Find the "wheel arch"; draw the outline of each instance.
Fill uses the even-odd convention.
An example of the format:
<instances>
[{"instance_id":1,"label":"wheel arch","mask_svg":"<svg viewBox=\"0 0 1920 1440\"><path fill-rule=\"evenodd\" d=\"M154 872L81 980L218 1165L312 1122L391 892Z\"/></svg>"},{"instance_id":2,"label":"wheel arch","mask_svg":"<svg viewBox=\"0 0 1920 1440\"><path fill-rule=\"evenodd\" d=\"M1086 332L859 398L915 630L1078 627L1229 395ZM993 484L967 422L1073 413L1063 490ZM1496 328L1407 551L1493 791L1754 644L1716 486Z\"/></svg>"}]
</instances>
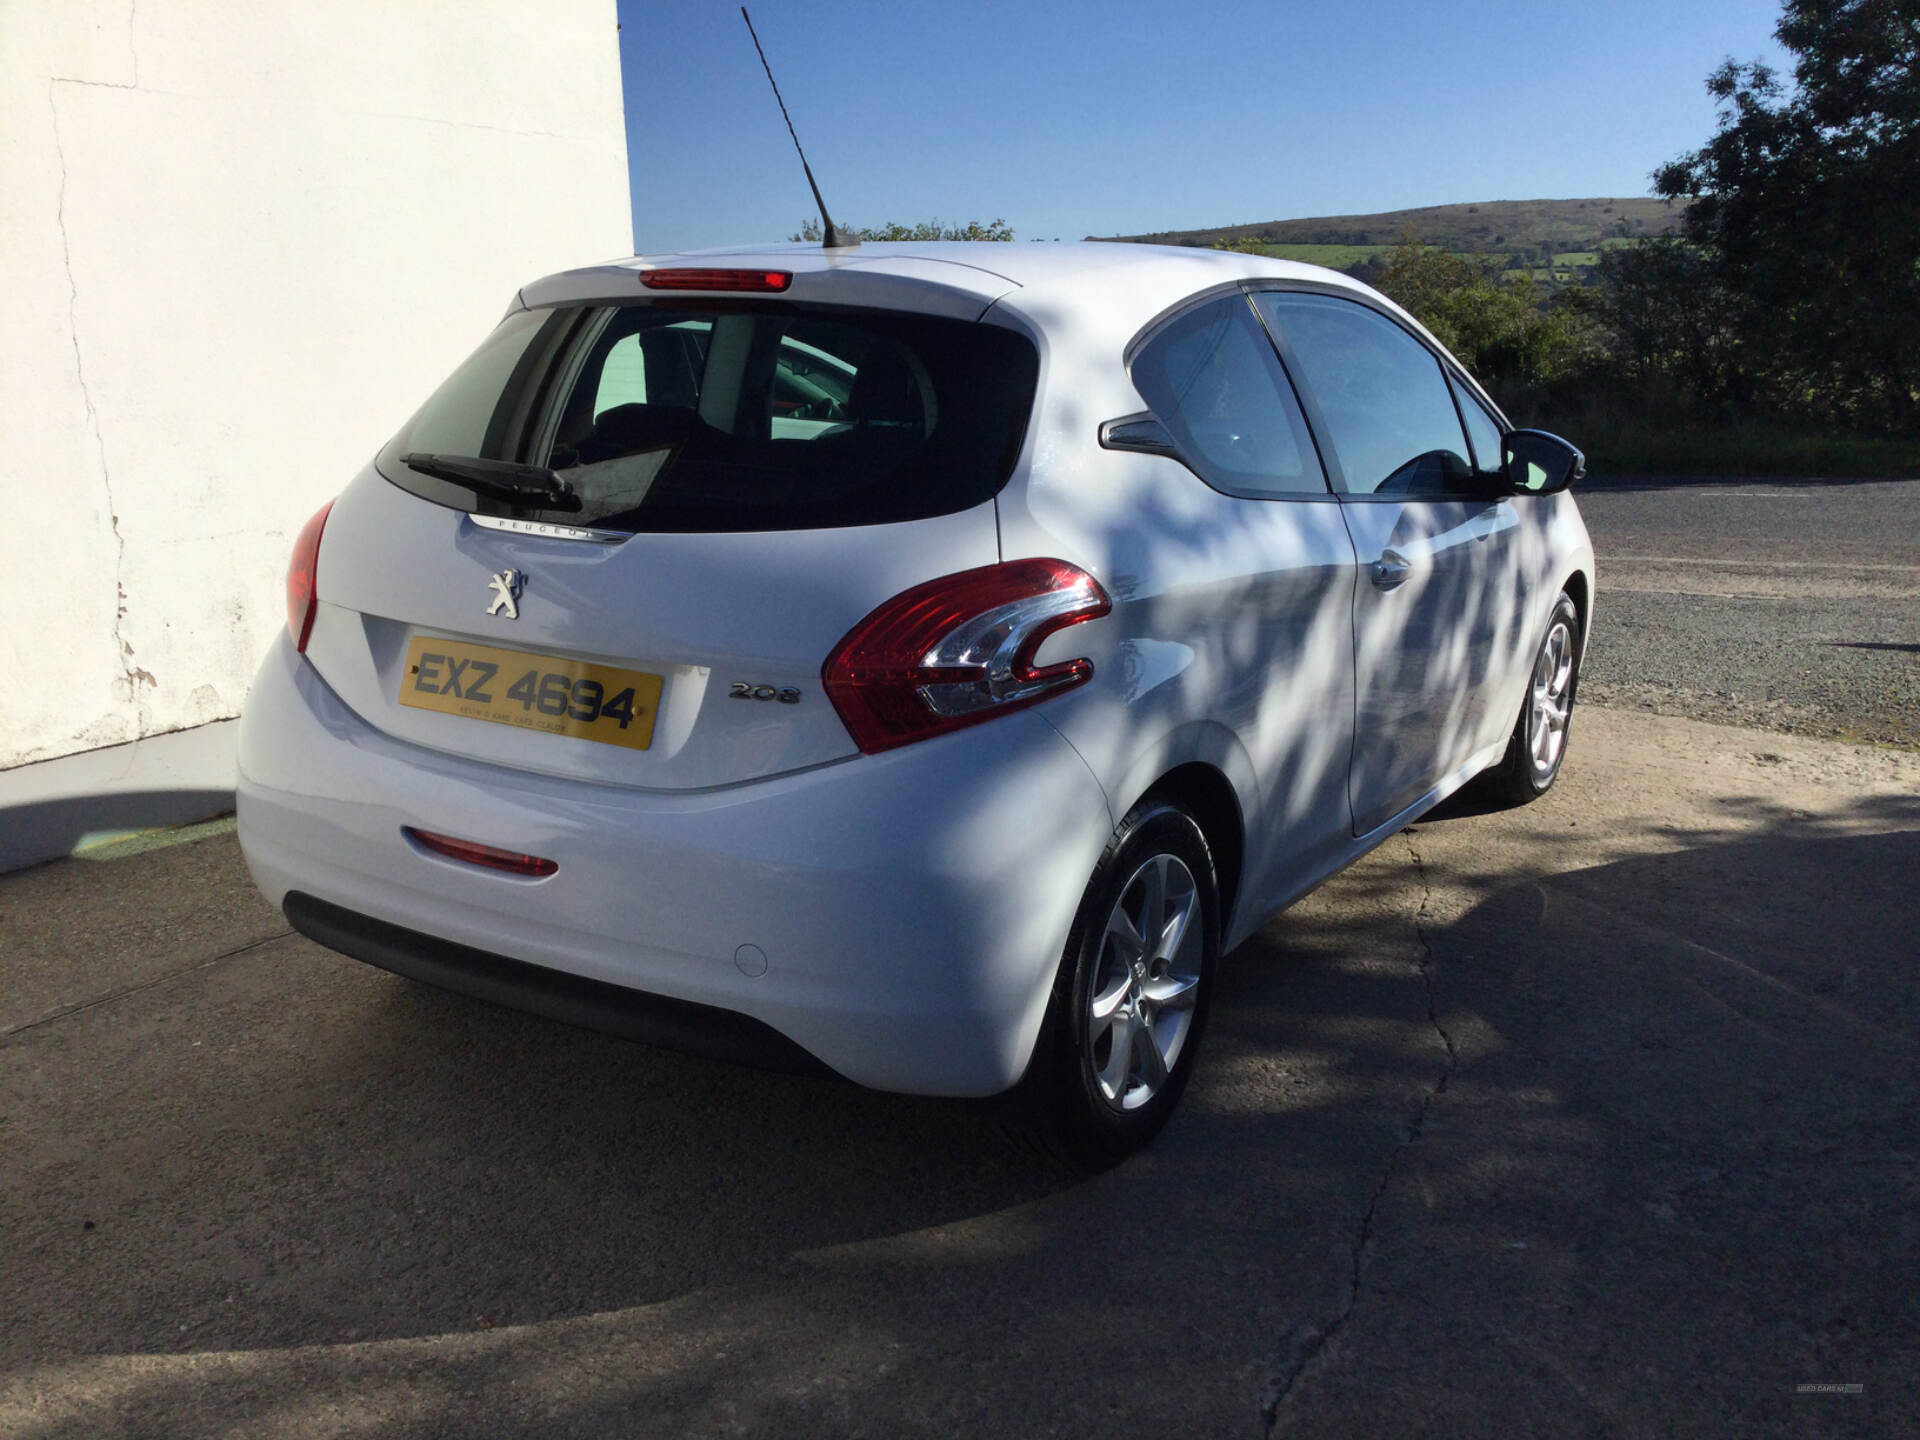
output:
<instances>
[{"instance_id":1,"label":"wheel arch","mask_svg":"<svg viewBox=\"0 0 1920 1440\"><path fill-rule=\"evenodd\" d=\"M1228 933L1239 894L1245 858L1245 824L1239 799L1229 778L1216 766L1200 761L1191 761L1178 765L1161 776L1143 793L1142 800L1159 800L1178 805L1198 823L1212 857L1218 893L1222 938Z\"/></svg>"},{"instance_id":2,"label":"wheel arch","mask_svg":"<svg viewBox=\"0 0 1920 1440\"><path fill-rule=\"evenodd\" d=\"M1572 600L1580 622L1582 652L1584 653L1589 627L1589 618L1591 607L1591 580L1585 571L1577 568L1570 572L1560 587Z\"/></svg>"}]
</instances>

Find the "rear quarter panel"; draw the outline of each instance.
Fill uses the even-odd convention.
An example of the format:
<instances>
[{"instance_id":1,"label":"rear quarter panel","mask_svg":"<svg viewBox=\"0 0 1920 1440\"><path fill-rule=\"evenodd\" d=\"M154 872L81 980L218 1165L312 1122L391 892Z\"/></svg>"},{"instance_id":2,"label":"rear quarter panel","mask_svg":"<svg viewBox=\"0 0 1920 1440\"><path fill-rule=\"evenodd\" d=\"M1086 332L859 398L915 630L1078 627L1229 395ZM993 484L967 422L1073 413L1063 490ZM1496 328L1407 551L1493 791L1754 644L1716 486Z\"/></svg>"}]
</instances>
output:
<instances>
[{"instance_id":1,"label":"rear quarter panel","mask_svg":"<svg viewBox=\"0 0 1920 1440\"><path fill-rule=\"evenodd\" d=\"M1042 354L1041 384L1026 456L998 500L1003 557L1055 556L1095 574L1114 602L1112 615L1056 634L1038 653L1041 664L1085 654L1095 662L1092 683L1039 709L1084 757L1121 815L1170 769L1195 761L1226 775L1239 803L1247 841L1238 911L1265 914L1265 898L1288 890L1287 876L1328 868L1348 838L1347 773L1354 699L1351 627L1352 547L1334 501L1248 501L1216 492L1175 460L1100 449L1099 423L1146 407L1122 365L1127 343L1150 317L1116 279L1115 293L1083 292L1072 306L1032 307L1025 295L1001 303L994 315L1031 327Z\"/></svg>"}]
</instances>

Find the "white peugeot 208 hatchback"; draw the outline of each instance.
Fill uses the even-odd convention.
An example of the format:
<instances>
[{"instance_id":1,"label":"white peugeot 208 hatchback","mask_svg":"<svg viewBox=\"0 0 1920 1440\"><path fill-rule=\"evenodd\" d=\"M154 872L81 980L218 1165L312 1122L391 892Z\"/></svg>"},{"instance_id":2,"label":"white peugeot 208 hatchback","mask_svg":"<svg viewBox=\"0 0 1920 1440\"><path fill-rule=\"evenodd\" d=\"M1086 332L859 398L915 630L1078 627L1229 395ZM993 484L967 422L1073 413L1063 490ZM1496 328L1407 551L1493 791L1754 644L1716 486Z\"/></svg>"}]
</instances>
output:
<instances>
[{"instance_id":1,"label":"white peugeot 208 hatchback","mask_svg":"<svg viewBox=\"0 0 1920 1440\"><path fill-rule=\"evenodd\" d=\"M1569 494L1581 456L1555 436L1511 429L1477 383L1406 312L1339 273L1260 257L1125 245L873 245L645 257L566 272L526 286L492 334L299 538L288 577L288 630L260 670L241 728L238 832L254 878L295 927L328 947L411 977L606 1030L766 1065L813 1067L883 1090L961 1097L1006 1093L1058 1149L1109 1164L1156 1133L1193 1070L1218 959L1292 901L1474 778L1511 802L1543 793L1560 769L1594 597L1591 542Z\"/></svg>"}]
</instances>

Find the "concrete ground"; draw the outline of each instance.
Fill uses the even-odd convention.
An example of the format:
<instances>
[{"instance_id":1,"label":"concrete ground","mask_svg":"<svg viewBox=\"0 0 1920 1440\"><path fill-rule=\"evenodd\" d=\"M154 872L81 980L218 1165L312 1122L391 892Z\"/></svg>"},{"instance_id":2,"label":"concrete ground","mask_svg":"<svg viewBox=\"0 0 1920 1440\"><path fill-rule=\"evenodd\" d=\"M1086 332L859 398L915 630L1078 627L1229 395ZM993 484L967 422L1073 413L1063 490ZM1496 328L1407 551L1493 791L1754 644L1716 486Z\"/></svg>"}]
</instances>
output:
<instances>
[{"instance_id":1,"label":"concrete ground","mask_svg":"<svg viewBox=\"0 0 1920 1440\"><path fill-rule=\"evenodd\" d=\"M1525 811L1433 817L1326 886L1230 957L1202 1065L1180 1113L1152 1151L1108 1175L1082 1179L1010 1147L980 1108L910 1101L656 1052L414 986L293 937L249 889L230 833L105 860L68 860L0 879L0 1431L5 1437L315 1435L1896 1435L1920 1433L1920 911L1920 756L1588 707L1559 789Z\"/></svg>"}]
</instances>

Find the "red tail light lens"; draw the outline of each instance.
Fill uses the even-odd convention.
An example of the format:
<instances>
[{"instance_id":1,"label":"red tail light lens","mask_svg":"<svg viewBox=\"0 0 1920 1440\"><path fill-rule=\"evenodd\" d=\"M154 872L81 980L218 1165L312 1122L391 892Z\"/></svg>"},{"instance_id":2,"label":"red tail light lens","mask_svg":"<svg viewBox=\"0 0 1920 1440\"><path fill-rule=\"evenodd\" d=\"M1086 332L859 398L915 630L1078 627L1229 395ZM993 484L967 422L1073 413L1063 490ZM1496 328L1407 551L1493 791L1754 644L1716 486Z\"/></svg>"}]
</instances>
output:
<instances>
[{"instance_id":1,"label":"red tail light lens","mask_svg":"<svg viewBox=\"0 0 1920 1440\"><path fill-rule=\"evenodd\" d=\"M410 827L402 827L404 836L424 849L451 859L530 878L542 878L555 874L559 867L555 861L522 853L510 851Z\"/></svg>"},{"instance_id":2,"label":"red tail light lens","mask_svg":"<svg viewBox=\"0 0 1920 1440\"><path fill-rule=\"evenodd\" d=\"M650 289L774 293L785 292L793 280L790 272L760 270L679 268L644 271L640 277L642 285Z\"/></svg>"},{"instance_id":3,"label":"red tail light lens","mask_svg":"<svg viewBox=\"0 0 1920 1440\"><path fill-rule=\"evenodd\" d=\"M287 574L286 585L288 629L299 653L305 652L317 609L316 577L318 556L323 532L333 501L328 501L303 527L297 536Z\"/></svg>"},{"instance_id":4,"label":"red tail light lens","mask_svg":"<svg viewBox=\"0 0 1920 1440\"><path fill-rule=\"evenodd\" d=\"M1093 674L1092 660L1082 657L1038 668L1031 663L1042 642L1056 631L1110 613L1111 601L1091 575L1061 560L1035 559L1010 562L944 577L896 595L855 626L833 651L822 670L825 691L861 751L872 754L1008 714L1085 683Z\"/></svg>"}]
</instances>

